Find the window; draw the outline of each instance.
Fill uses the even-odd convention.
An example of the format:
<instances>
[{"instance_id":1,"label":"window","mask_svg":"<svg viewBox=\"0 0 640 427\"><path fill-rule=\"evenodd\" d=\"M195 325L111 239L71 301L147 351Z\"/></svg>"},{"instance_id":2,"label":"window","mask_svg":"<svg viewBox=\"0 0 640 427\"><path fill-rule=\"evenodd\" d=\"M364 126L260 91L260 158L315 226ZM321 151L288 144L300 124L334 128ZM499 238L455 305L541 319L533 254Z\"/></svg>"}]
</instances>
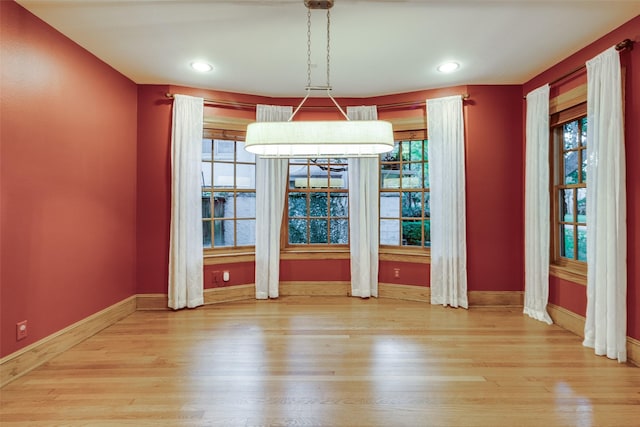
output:
<instances>
[{"instance_id":1,"label":"window","mask_svg":"<svg viewBox=\"0 0 640 427\"><path fill-rule=\"evenodd\" d=\"M287 197L287 241L289 245L305 245L316 244L347 245L349 241L348 196L348 182L347 159L290 159L289 164L289 181Z\"/></svg>"},{"instance_id":2,"label":"window","mask_svg":"<svg viewBox=\"0 0 640 427\"><path fill-rule=\"evenodd\" d=\"M586 212L587 158L586 154L587 134L587 120L583 113L586 107L581 106L573 111L569 118L552 117L552 132L554 144L554 175L552 235L554 243L552 256L555 264L563 265L582 264L583 269L586 265L586 256L587 250L586 237L587 233Z\"/></svg>"},{"instance_id":3,"label":"window","mask_svg":"<svg viewBox=\"0 0 640 427\"><path fill-rule=\"evenodd\" d=\"M394 149L390 152L381 155L380 170L380 245L423 248L430 246L430 207L428 149L428 140L407 140L396 142Z\"/></svg>"},{"instance_id":4,"label":"window","mask_svg":"<svg viewBox=\"0 0 640 427\"><path fill-rule=\"evenodd\" d=\"M202 139L201 183L202 196L203 248L231 248L255 245L255 219L256 213L255 194L255 156L244 149L244 143L240 141L216 139Z\"/></svg>"}]
</instances>

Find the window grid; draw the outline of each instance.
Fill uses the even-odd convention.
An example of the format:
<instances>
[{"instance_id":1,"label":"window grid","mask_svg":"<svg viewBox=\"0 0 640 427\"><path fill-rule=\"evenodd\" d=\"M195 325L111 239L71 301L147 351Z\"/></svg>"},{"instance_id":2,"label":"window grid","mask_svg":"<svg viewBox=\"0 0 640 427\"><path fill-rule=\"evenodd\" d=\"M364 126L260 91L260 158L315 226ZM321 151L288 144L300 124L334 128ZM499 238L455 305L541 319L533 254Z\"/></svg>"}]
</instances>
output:
<instances>
[{"instance_id":1,"label":"window grid","mask_svg":"<svg viewBox=\"0 0 640 427\"><path fill-rule=\"evenodd\" d=\"M380 242L381 246L417 247L421 248L430 247L430 202L429 179L428 140L399 140L391 152L381 155L380 170Z\"/></svg>"},{"instance_id":2,"label":"window grid","mask_svg":"<svg viewBox=\"0 0 640 427\"><path fill-rule=\"evenodd\" d=\"M555 238L554 259L560 262L579 263L583 265L586 261L586 184L587 180L586 171L587 159L586 155L587 125L586 117L582 117L558 125L554 129L557 150L556 173L554 220L554 229Z\"/></svg>"},{"instance_id":3,"label":"window grid","mask_svg":"<svg viewBox=\"0 0 640 427\"><path fill-rule=\"evenodd\" d=\"M320 246L324 245L339 246L347 246L349 242L347 159L290 159L289 164L289 184L287 189L286 224L283 228L286 234L285 242L287 247L296 247L304 245Z\"/></svg>"},{"instance_id":4,"label":"window grid","mask_svg":"<svg viewBox=\"0 0 640 427\"><path fill-rule=\"evenodd\" d=\"M255 158L253 154L245 152L243 141L214 139L202 139L202 156L201 177L202 199L203 245L205 249L230 249L242 247L250 247L255 245Z\"/></svg>"}]
</instances>

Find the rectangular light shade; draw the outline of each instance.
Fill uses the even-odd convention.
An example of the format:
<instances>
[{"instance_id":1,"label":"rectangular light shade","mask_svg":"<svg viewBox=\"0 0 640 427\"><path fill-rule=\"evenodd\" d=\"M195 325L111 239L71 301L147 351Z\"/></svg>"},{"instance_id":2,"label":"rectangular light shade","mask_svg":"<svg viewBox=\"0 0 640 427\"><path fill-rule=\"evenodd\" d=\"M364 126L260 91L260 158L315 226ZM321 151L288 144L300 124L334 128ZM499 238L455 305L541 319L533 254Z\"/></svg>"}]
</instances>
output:
<instances>
[{"instance_id":1,"label":"rectangular light shade","mask_svg":"<svg viewBox=\"0 0 640 427\"><path fill-rule=\"evenodd\" d=\"M375 120L370 121L360 120L348 121L300 121L278 122L256 122L248 125L246 134L245 149L250 152L263 157L303 158L373 157L392 150L394 146L393 128L390 122Z\"/></svg>"}]
</instances>

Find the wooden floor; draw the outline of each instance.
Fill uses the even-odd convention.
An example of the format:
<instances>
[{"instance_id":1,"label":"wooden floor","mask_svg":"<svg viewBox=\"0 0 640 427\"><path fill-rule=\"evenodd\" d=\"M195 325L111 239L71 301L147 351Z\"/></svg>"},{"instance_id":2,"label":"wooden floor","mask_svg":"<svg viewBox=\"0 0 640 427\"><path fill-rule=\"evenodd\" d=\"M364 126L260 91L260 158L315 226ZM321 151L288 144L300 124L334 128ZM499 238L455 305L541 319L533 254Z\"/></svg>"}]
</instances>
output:
<instances>
[{"instance_id":1,"label":"wooden floor","mask_svg":"<svg viewBox=\"0 0 640 427\"><path fill-rule=\"evenodd\" d=\"M288 297L275 301L244 301L175 312L137 312L6 386L1 391L0 425L53 426L521 426L640 426L640 368L601 358L582 346L580 338L555 326L549 326L522 315L521 308L491 308L453 309L414 302L338 297Z\"/></svg>"}]
</instances>

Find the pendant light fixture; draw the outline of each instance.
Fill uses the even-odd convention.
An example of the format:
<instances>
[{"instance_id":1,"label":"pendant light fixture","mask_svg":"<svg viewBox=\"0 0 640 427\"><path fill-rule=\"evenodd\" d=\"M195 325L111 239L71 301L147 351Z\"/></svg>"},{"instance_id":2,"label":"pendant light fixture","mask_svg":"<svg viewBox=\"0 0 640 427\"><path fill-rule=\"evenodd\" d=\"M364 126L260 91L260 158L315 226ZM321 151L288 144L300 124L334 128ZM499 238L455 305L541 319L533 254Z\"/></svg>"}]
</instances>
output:
<instances>
[{"instance_id":1,"label":"pendant light fixture","mask_svg":"<svg viewBox=\"0 0 640 427\"><path fill-rule=\"evenodd\" d=\"M333 0L316 1L304 0L307 11L307 81L306 94L287 122L255 122L248 125L246 134L245 149L261 157L272 158L330 158L353 157L374 157L393 149L394 143L392 124L386 121L375 120L351 121L331 94L330 77L330 10L333 5ZM323 9L327 11L327 73L325 86L311 86L311 10ZM312 91L326 91L328 96L346 120L322 121L293 121L294 117L309 97Z\"/></svg>"}]
</instances>

